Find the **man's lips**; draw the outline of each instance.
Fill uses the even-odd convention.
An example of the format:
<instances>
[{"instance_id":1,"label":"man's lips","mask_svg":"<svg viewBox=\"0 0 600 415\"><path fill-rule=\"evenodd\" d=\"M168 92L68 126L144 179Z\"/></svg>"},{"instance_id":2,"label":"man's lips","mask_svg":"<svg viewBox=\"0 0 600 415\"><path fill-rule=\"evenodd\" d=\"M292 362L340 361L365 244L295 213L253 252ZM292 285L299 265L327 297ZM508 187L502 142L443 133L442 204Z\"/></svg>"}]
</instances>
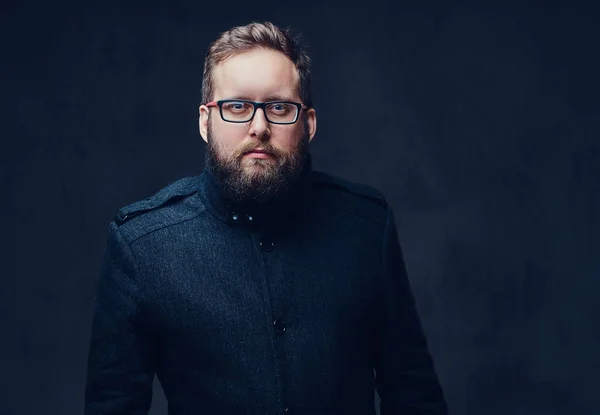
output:
<instances>
[{"instance_id":1,"label":"man's lips","mask_svg":"<svg viewBox=\"0 0 600 415\"><path fill-rule=\"evenodd\" d=\"M244 154L244 156L249 156L255 158L268 158L272 155L264 150L258 149L254 149L256 150L251 150L251 151Z\"/></svg>"}]
</instances>

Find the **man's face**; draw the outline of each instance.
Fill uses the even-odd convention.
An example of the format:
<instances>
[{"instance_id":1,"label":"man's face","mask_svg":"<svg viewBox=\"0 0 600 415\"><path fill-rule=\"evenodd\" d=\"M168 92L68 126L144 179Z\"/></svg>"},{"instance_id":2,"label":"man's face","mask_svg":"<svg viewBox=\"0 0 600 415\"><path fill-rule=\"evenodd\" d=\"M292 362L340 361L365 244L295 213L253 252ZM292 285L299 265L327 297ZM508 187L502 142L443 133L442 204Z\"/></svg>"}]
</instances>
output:
<instances>
[{"instance_id":1,"label":"man's face","mask_svg":"<svg viewBox=\"0 0 600 415\"><path fill-rule=\"evenodd\" d=\"M208 161L218 181L223 185L228 197L238 202L265 202L285 191L300 173L308 152L308 144L314 135L316 128L316 117L313 109L302 110L296 123L287 125L272 124L267 121L262 109L257 109L254 117L250 122L238 124L226 122L221 119L218 108L208 108L202 104L200 108L200 132L207 144ZM230 57L215 67L213 74L214 95L212 100L231 99L243 99L261 102L279 100L302 102L298 93L299 77L293 62L282 53L271 50L254 49ZM256 149L263 151L259 154L251 152Z\"/></svg>"}]
</instances>

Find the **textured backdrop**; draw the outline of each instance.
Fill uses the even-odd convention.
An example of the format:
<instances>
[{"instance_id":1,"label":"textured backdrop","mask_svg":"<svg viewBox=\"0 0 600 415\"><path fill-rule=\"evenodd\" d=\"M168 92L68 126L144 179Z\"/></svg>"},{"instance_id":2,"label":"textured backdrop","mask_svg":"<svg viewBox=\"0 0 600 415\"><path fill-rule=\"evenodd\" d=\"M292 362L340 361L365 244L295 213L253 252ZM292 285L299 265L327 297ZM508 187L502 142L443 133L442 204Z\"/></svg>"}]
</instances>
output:
<instances>
[{"instance_id":1,"label":"textured backdrop","mask_svg":"<svg viewBox=\"0 0 600 415\"><path fill-rule=\"evenodd\" d=\"M553 2L544 7L507 2L478 4L421 2L420 7L371 1L362 6L343 3L324 5L291 1L167 2L93 3L3 4L0 20L0 135L2 243L0 305L0 414L82 414L86 361L93 303L108 224L120 206L148 196L179 177L198 174L203 167L204 145L196 130L204 51L218 33L234 25L267 20L299 31L312 56L318 131L311 148L316 169L381 188L395 208L407 266L434 359L452 414L584 415L600 413L600 353L600 253L598 212L600 205L600 96L597 18L592 7L576 7ZM158 383L151 414L166 414L166 404Z\"/></svg>"}]
</instances>

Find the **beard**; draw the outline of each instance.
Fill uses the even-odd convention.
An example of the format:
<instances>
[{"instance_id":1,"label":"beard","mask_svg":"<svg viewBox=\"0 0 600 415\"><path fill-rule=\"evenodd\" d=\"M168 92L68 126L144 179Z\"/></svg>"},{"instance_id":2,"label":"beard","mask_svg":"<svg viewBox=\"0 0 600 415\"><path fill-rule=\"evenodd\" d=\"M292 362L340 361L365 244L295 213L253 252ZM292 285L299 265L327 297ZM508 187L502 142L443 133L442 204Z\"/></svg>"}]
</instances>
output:
<instances>
[{"instance_id":1,"label":"beard","mask_svg":"<svg viewBox=\"0 0 600 415\"><path fill-rule=\"evenodd\" d=\"M309 142L308 127L305 119L302 134L295 147L288 152L274 147L270 142L262 140L243 143L231 153L220 145L220 141L213 133L209 116L207 136L206 162L225 198L229 201L236 204L264 204L288 192L298 180L302 172L309 154L308 146ZM244 157L246 153L258 147L262 147L271 157L265 159Z\"/></svg>"}]
</instances>

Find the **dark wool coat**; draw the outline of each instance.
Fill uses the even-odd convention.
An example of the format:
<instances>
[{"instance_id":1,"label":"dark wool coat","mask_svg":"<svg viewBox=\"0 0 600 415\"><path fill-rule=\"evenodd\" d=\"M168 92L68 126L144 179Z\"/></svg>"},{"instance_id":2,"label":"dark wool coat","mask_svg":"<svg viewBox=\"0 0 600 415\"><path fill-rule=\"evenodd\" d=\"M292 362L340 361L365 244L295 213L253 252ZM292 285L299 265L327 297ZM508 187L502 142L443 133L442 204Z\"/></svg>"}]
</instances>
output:
<instances>
[{"instance_id":1,"label":"dark wool coat","mask_svg":"<svg viewBox=\"0 0 600 415\"><path fill-rule=\"evenodd\" d=\"M288 195L260 209L226 204L208 168L198 176L181 179L148 198L121 209L109 228L108 242L95 304L89 353L85 400L85 415L147 415L151 403L153 378L156 373L168 401L169 415L266 414L347 414L375 415L374 387L379 391L382 415L447 414L447 409L419 319L405 269L392 210L380 192L368 186L352 183L312 170L309 158L300 183Z\"/></svg>"}]
</instances>

